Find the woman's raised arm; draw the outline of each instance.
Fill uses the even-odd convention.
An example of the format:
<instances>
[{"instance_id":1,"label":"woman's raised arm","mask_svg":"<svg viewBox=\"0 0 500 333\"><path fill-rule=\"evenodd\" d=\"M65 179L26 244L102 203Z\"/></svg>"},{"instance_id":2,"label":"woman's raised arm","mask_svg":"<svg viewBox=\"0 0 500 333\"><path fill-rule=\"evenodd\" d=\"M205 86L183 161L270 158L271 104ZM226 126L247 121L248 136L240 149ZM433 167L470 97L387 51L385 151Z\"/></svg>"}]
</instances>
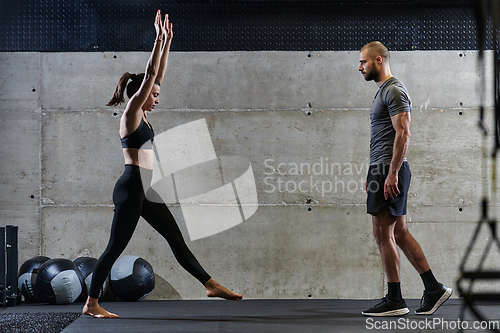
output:
<instances>
[{"instance_id":1,"label":"woman's raised arm","mask_svg":"<svg viewBox=\"0 0 500 333\"><path fill-rule=\"evenodd\" d=\"M165 36L165 42L163 46L160 62L160 65L158 73L157 79L156 79L158 83L161 83L164 77L167 66L168 59L170 47L173 36L173 24L169 22L168 15L167 13L165 16L164 26Z\"/></svg>"},{"instance_id":2,"label":"woman's raised arm","mask_svg":"<svg viewBox=\"0 0 500 333\"><path fill-rule=\"evenodd\" d=\"M152 52L147 64L143 81L139 89L130 100L127 106L127 109L140 111L142 106L146 101L151 90L157 79L160 67L160 62L162 47L162 38L165 33L165 27L162 23L160 10L158 10L155 20L156 38Z\"/></svg>"}]
</instances>

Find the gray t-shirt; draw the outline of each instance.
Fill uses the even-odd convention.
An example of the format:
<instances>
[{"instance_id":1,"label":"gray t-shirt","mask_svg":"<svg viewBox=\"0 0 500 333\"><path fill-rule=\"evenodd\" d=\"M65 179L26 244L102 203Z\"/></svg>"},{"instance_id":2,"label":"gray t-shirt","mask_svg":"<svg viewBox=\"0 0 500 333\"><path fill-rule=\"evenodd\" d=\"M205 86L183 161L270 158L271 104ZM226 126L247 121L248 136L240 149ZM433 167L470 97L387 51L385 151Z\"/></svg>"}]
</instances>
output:
<instances>
[{"instance_id":1,"label":"gray t-shirt","mask_svg":"<svg viewBox=\"0 0 500 333\"><path fill-rule=\"evenodd\" d=\"M396 78L392 77L383 83L379 89L373 101L370 113L371 125L370 158L370 165L374 165L386 163L390 163L392 159L395 134L396 133L391 121L391 117L402 112L411 112L412 108L410 97L406 88L403 83Z\"/></svg>"}]
</instances>

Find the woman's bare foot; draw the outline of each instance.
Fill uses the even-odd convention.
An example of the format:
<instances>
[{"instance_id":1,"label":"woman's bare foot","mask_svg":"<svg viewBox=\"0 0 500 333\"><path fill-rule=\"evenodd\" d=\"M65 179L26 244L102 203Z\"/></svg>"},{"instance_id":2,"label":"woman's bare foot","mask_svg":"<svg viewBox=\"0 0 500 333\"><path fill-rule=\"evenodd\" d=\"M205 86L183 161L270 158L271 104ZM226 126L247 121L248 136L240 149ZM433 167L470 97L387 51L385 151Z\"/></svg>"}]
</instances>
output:
<instances>
[{"instance_id":1,"label":"woman's bare foot","mask_svg":"<svg viewBox=\"0 0 500 333\"><path fill-rule=\"evenodd\" d=\"M82 312L83 314L91 316L95 318L117 318L120 317L116 314L111 313L107 311L98 305L98 303L97 299L91 298L89 296L83 308Z\"/></svg>"},{"instance_id":2,"label":"woman's bare foot","mask_svg":"<svg viewBox=\"0 0 500 333\"><path fill-rule=\"evenodd\" d=\"M240 300L244 297L229 290L225 287L221 285L213 279L211 278L210 280L205 283L206 293L208 297L219 297L223 298L227 300Z\"/></svg>"}]
</instances>

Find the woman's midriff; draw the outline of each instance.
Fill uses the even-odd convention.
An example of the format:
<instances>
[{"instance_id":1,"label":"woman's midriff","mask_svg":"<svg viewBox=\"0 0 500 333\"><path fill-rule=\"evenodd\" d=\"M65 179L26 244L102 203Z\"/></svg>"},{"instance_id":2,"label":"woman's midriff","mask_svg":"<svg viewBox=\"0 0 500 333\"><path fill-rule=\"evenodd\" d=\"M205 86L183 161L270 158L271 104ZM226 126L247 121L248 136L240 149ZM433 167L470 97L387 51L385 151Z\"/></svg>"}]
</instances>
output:
<instances>
[{"instance_id":1,"label":"woman's midriff","mask_svg":"<svg viewBox=\"0 0 500 333\"><path fill-rule=\"evenodd\" d=\"M125 164L137 165L143 168L151 170L153 169L154 154L152 149L147 149L127 148L123 148L123 153L125 161Z\"/></svg>"}]
</instances>

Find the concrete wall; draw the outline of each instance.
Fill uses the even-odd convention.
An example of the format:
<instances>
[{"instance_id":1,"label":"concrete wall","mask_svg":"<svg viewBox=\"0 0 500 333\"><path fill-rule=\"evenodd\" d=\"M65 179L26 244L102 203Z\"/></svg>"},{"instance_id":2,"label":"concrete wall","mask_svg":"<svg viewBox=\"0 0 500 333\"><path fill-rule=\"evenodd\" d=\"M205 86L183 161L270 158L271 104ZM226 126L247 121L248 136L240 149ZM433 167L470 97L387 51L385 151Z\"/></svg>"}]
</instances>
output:
<instances>
[{"instance_id":1,"label":"concrete wall","mask_svg":"<svg viewBox=\"0 0 500 333\"><path fill-rule=\"evenodd\" d=\"M385 281L379 253L371 233L371 218L365 212L363 184L368 163L369 135L369 107L378 87L372 82L366 82L358 72L358 52L232 52L188 53L174 52L171 56L158 107L149 117L157 134L195 120L206 119L216 156L238 156L251 162L258 198L258 210L244 222L226 231L194 241L190 240L179 203L170 204L191 249L205 268L218 281L249 298L378 298L384 294ZM79 256L99 256L106 247L113 210L111 191L123 169L123 160L118 133L121 110L105 106L120 75L125 71L143 72L149 53L0 53L0 153L2 157L0 205L0 224L19 225L20 264L36 254L73 259ZM416 51L392 53L392 73L406 84L413 101L412 135L408 157L413 173L408 212L409 229L420 243L438 279L453 288L458 275L458 267L479 217L482 183L487 177L482 172L481 136L477 127L479 99L478 86L477 53L453 51ZM158 284L151 298L189 299L205 297L203 287L177 264L167 244L142 218L125 254L140 255L154 266ZM423 287L418 275L403 256L401 274L404 297L420 298ZM491 91L492 69L486 69L488 112L492 105ZM483 251L480 246L472 251L476 260ZM492 262L498 262L500 253L492 253ZM488 233L481 233L481 242L487 241ZM182 148L170 147L176 153Z\"/></svg>"}]
</instances>

